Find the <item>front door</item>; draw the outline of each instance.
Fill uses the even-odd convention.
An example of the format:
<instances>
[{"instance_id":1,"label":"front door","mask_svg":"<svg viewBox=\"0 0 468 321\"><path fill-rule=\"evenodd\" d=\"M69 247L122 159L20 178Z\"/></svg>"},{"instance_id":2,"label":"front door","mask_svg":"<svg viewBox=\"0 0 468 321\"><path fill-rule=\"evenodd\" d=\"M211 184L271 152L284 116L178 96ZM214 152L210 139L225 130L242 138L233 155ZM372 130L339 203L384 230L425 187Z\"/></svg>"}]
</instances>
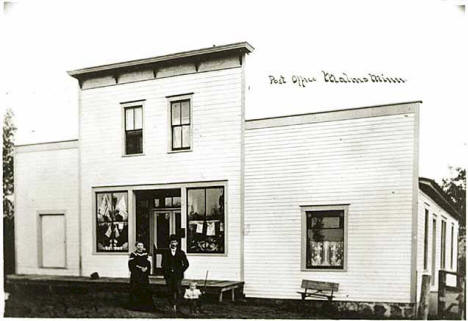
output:
<instances>
[{"instance_id":1,"label":"front door","mask_svg":"<svg viewBox=\"0 0 468 321\"><path fill-rule=\"evenodd\" d=\"M169 248L169 238L171 234L177 234L180 229L181 225L180 215L180 211L176 210L159 210L153 212L153 274L158 275L162 275L162 266L161 268L162 255L165 250Z\"/></svg>"}]
</instances>

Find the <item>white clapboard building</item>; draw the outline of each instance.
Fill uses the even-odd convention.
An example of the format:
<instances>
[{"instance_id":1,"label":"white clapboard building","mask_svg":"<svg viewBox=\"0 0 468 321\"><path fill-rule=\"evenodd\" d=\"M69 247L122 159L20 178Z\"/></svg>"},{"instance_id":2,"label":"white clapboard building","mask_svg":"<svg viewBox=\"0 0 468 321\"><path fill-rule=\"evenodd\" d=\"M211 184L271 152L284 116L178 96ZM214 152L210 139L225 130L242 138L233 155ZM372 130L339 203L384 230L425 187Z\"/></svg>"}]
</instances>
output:
<instances>
[{"instance_id":1,"label":"white clapboard building","mask_svg":"<svg viewBox=\"0 0 468 321\"><path fill-rule=\"evenodd\" d=\"M418 178L418 155L419 101L262 119L245 119L245 58L254 49L246 42L70 71L79 84L79 136L76 140L16 146L15 163L15 218L17 274L89 276L93 272L110 277L128 277L127 258L137 240L143 241L151 253L154 275L160 274L160 254L172 233L178 235L191 263L185 277L203 279L207 270L211 279L244 281L246 297L298 299L302 279L340 283L335 300L355 302L384 302L414 305L419 297L421 275L429 273L435 277L432 290L437 291L438 269L457 270L458 215L434 181Z\"/></svg>"}]
</instances>

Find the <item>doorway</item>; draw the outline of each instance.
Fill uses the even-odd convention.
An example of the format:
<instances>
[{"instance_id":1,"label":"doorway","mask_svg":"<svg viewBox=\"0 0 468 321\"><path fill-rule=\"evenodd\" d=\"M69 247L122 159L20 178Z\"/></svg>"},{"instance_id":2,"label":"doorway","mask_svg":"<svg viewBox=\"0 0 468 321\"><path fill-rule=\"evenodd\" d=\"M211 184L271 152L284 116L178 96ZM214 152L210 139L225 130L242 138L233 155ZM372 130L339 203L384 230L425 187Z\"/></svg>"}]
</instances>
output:
<instances>
[{"instance_id":1,"label":"doorway","mask_svg":"<svg viewBox=\"0 0 468 321\"><path fill-rule=\"evenodd\" d=\"M176 210L172 209L162 210L155 209L152 214L153 256L153 274L158 275L163 275L161 263L163 253L169 249L170 235L173 234L177 235L179 233L181 226L181 220L180 209Z\"/></svg>"},{"instance_id":2,"label":"doorway","mask_svg":"<svg viewBox=\"0 0 468 321\"><path fill-rule=\"evenodd\" d=\"M163 253L169 249L169 239L171 234L176 234L179 238L179 245L184 232L181 228L181 190L180 189L162 189L139 191L135 191L136 201L136 240L141 241L144 243L151 258L153 275L163 275L161 266Z\"/></svg>"}]
</instances>

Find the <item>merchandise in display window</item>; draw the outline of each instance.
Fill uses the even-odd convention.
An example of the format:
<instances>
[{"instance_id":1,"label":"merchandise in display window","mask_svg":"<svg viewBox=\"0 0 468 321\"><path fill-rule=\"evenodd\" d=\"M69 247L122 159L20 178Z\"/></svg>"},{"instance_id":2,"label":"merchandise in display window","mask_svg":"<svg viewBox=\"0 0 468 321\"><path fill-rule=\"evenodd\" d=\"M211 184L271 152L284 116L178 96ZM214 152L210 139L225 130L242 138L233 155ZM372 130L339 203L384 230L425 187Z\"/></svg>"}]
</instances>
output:
<instances>
[{"instance_id":1,"label":"merchandise in display window","mask_svg":"<svg viewBox=\"0 0 468 321\"><path fill-rule=\"evenodd\" d=\"M113 192L111 193L96 193L96 219L97 223L96 228L96 243L98 252L128 252L128 196L127 192Z\"/></svg>"},{"instance_id":2,"label":"merchandise in display window","mask_svg":"<svg viewBox=\"0 0 468 321\"><path fill-rule=\"evenodd\" d=\"M188 228L187 239L187 253L224 253L225 249L225 230L224 226L225 222L224 201L224 187L208 187L206 188L193 188L187 189L187 224Z\"/></svg>"}]
</instances>

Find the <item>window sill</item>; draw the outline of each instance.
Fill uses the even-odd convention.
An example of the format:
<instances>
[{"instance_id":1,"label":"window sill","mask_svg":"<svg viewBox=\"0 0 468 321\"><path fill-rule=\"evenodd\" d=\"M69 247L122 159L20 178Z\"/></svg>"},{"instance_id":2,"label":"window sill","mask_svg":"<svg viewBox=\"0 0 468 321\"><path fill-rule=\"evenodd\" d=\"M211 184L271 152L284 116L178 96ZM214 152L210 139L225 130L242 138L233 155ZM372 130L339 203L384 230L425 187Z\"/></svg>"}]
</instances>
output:
<instances>
[{"instance_id":1,"label":"window sill","mask_svg":"<svg viewBox=\"0 0 468 321\"><path fill-rule=\"evenodd\" d=\"M96 255L100 256L101 255L123 255L128 256L130 252L101 252L93 251L92 255Z\"/></svg>"},{"instance_id":2,"label":"window sill","mask_svg":"<svg viewBox=\"0 0 468 321\"><path fill-rule=\"evenodd\" d=\"M192 149L182 149L180 150L170 150L166 153L170 154L177 153L192 152Z\"/></svg>"},{"instance_id":3,"label":"window sill","mask_svg":"<svg viewBox=\"0 0 468 321\"><path fill-rule=\"evenodd\" d=\"M145 156L145 154L143 153L139 153L137 154L123 154L122 157L132 157Z\"/></svg>"},{"instance_id":4,"label":"window sill","mask_svg":"<svg viewBox=\"0 0 468 321\"><path fill-rule=\"evenodd\" d=\"M307 269L303 268L302 267L301 272L347 272L347 269L319 269L321 268L313 269Z\"/></svg>"},{"instance_id":5,"label":"window sill","mask_svg":"<svg viewBox=\"0 0 468 321\"><path fill-rule=\"evenodd\" d=\"M187 256L195 256L212 257L226 257L228 256L227 253L186 253Z\"/></svg>"}]
</instances>

